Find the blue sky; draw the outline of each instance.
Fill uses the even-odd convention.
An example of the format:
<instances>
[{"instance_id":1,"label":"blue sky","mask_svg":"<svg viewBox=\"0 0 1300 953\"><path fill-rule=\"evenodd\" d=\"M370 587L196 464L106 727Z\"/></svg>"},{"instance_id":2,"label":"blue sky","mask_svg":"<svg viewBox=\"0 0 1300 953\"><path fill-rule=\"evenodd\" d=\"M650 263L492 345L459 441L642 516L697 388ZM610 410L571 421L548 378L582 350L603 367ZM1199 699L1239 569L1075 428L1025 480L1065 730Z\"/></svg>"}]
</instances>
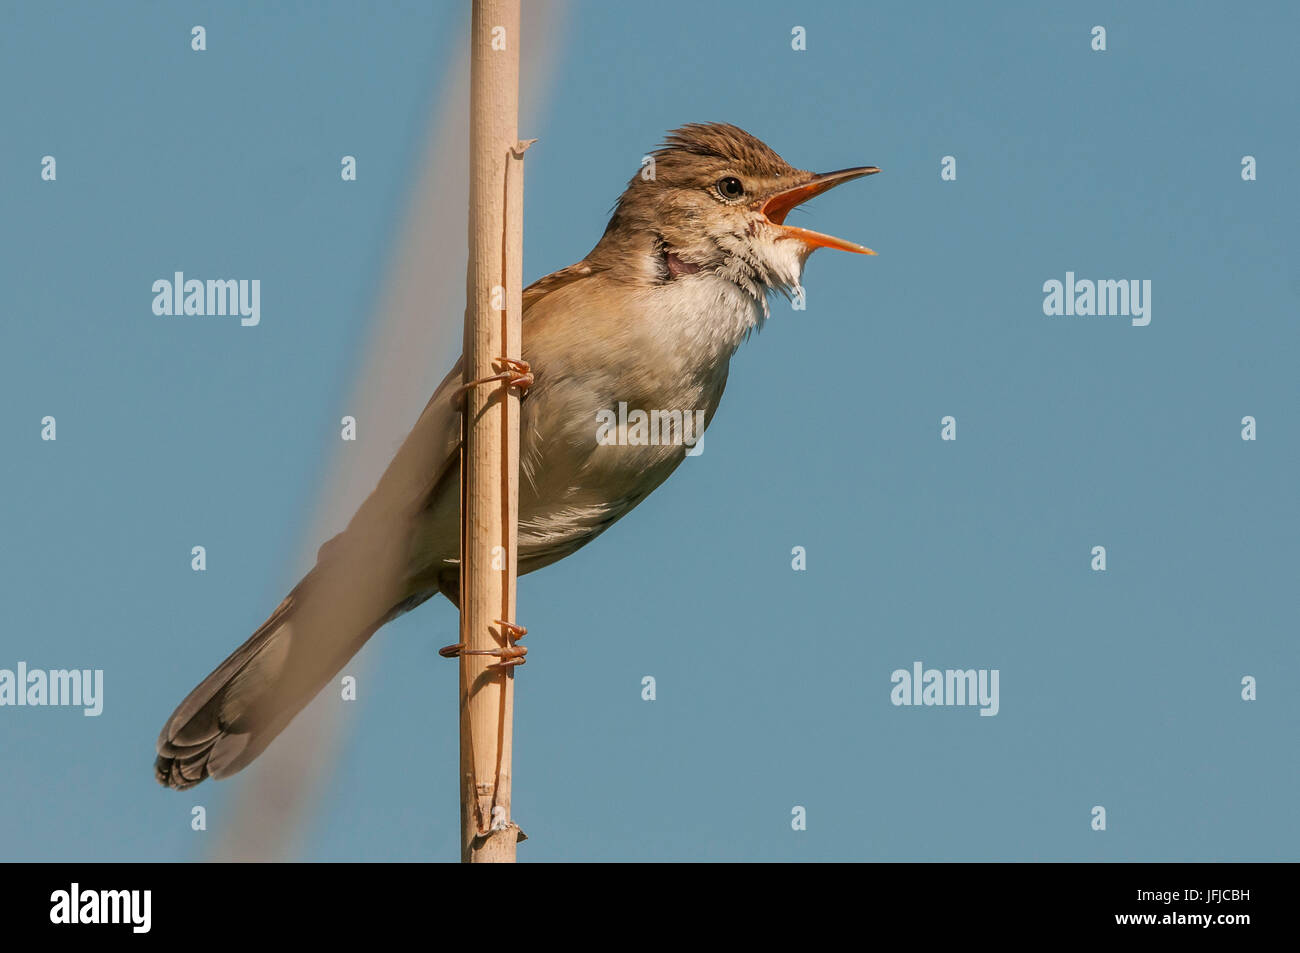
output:
<instances>
[{"instance_id":1,"label":"blue sky","mask_svg":"<svg viewBox=\"0 0 1300 953\"><path fill-rule=\"evenodd\" d=\"M818 251L806 270L807 310L776 301L767 327L740 350L704 448L641 507L584 551L519 583L531 655L517 682L514 814L529 835L521 860L1277 860L1297 857L1296 768L1297 383L1297 94L1294 4L999 4L982 6L754 2L569 5L527 163L525 281L577 261L593 246L621 189L666 130L688 121L732 121L805 169L877 164L884 173L827 194L790 220L872 246L876 259ZM201 860L220 836L240 779L170 793L151 778L152 742L175 702L260 623L291 584L346 400L410 196L431 111L468 23L461 4L118 4L7 4L0 33L0 256L6 297L0 322L0 666L104 668L105 711L0 707L0 858ZM306 860L453 860L457 857L455 670L434 652L455 637L455 611L439 600L388 626L364 649L366 675L297 855ZM262 324L153 316L151 282L174 272L262 279ZM1000 670L1000 711L891 705L890 674L913 665ZM1077 277L1152 281L1152 322L1043 315L1044 281ZM339 183L341 154L358 155L359 181ZM208 51L189 50L192 24L208 27ZM192 805L208 807L209 831L190 831ZM208 547L208 571L189 570L195 543ZM454 339L460 312L430 315ZM39 439L43 416L58 418L58 441ZM1107 571L1089 569L1093 546L1107 547ZM943 416L957 418L958 440L940 441ZM45 154L57 157L57 181L40 181ZM1258 180L1242 181L1242 156L1257 158ZM806 547L807 571L791 570L791 547ZM1258 420L1258 440L1239 438L1244 415ZM1107 28L1106 52L1089 48L1095 24ZM944 155L957 158L956 181L939 178ZM1090 829L1093 806L1107 808L1107 830ZM1258 679L1258 700L1240 698L1245 675ZM642 676L657 679L656 701L641 700ZM793 806L807 808L807 830L791 830ZM806 28L807 50L791 50L793 26ZM455 356L430 355L435 381Z\"/></svg>"}]
</instances>

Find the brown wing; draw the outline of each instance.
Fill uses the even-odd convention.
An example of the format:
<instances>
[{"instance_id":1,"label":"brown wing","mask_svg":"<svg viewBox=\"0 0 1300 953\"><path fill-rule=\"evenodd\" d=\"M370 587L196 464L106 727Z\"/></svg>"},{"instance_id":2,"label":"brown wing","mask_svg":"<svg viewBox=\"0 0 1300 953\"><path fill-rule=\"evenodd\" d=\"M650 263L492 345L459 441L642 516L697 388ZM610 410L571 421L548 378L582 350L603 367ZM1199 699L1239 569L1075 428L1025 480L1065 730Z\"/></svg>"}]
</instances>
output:
<instances>
[{"instance_id":1,"label":"brown wing","mask_svg":"<svg viewBox=\"0 0 1300 953\"><path fill-rule=\"evenodd\" d=\"M446 490L454 490L457 479L461 421L454 399L463 377L463 361L459 360L439 386L372 493L359 509L344 532L324 545L318 557L323 561L346 542L368 548L360 539L378 534L389 540L401 535L401 527L412 526L414 515L429 508L434 498ZM523 352L528 355L527 328L530 310L552 292L598 272L584 260L539 279L523 291Z\"/></svg>"},{"instance_id":2,"label":"brown wing","mask_svg":"<svg viewBox=\"0 0 1300 953\"><path fill-rule=\"evenodd\" d=\"M256 757L363 645L383 622L433 595L428 574L421 574L417 547L455 557L458 550L458 458L461 418L453 399L463 377L460 360L437 389L376 486L344 530L321 547L316 565L258 630L188 695L167 721L157 742L156 778L166 785L184 790L210 776L221 777L235 773ZM524 315L548 293L594 272L583 262L539 280L524 292ZM427 515L434 506L446 516L433 530L436 540L420 539L431 530Z\"/></svg>"},{"instance_id":3,"label":"brown wing","mask_svg":"<svg viewBox=\"0 0 1300 953\"><path fill-rule=\"evenodd\" d=\"M543 277L526 288L523 293L523 317L525 328L530 307L552 292L573 282L596 274L600 270L585 260ZM524 344L525 353L527 350L527 340Z\"/></svg>"}]
</instances>

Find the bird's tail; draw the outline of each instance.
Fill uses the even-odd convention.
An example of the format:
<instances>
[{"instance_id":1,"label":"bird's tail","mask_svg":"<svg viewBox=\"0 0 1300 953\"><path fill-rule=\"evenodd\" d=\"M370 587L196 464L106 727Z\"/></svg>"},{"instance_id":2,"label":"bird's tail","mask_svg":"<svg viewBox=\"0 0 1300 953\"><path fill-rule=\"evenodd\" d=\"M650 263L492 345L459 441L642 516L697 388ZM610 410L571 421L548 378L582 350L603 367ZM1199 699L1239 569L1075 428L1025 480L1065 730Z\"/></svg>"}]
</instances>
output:
<instances>
[{"instance_id":1,"label":"bird's tail","mask_svg":"<svg viewBox=\"0 0 1300 953\"><path fill-rule=\"evenodd\" d=\"M169 718L158 739L155 774L160 783L182 791L209 777L222 778L240 771L261 752L363 646L376 629L394 614L376 610L374 600L362 597L357 587L326 583L319 565L300 582L256 632L188 695Z\"/></svg>"},{"instance_id":2,"label":"bird's tail","mask_svg":"<svg viewBox=\"0 0 1300 953\"><path fill-rule=\"evenodd\" d=\"M257 757L384 623L441 591L451 594L458 590L454 566L459 540L458 476L460 415L452 412L451 395L461 386L459 363L443 381L377 485L344 530L320 547L316 564L255 633L187 696L167 721L158 739L155 772L160 783L182 790L210 777L221 778L236 773ZM445 573L425 571L445 566Z\"/></svg>"}]
</instances>

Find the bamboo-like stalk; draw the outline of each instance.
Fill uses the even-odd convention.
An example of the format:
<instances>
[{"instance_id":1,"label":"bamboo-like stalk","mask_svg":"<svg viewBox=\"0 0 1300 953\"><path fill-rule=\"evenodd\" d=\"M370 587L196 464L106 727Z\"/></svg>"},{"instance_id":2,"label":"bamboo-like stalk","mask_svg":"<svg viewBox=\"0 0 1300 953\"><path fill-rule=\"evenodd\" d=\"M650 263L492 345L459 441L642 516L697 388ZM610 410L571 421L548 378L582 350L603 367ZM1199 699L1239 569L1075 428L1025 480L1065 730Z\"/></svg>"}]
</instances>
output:
<instances>
[{"instance_id":1,"label":"bamboo-like stalk","mask_svg":"<svg viewBox=\"0 0 1300 953\"><path fill-rule=\"evenodd\" d=\"M464 396L464 447L462 451L461 639L460 678L460 750L462 862L514 862L521 831L511 820L511 778L514 668L490 668L499 659L479 652L503 648L509 640L496 620L515 621L519 422L519 392L501 381L469 387ZM470 205L464 376L467 383L501 373L500 359L521 357L522 267L522 148L517 148L520 0L474 0L471 28Z\"/></svg>"}]
</instances>

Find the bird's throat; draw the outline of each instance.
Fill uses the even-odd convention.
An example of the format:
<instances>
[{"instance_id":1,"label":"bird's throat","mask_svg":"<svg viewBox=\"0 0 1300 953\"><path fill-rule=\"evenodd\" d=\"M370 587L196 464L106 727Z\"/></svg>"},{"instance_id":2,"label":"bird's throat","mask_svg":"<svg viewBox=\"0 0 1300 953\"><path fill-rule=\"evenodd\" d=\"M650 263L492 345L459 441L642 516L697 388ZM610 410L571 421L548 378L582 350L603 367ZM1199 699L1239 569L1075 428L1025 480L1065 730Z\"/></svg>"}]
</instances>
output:
<instances>
[{"instance_id":1,"label":"bird's throat","mask_svg":"<svg viewBox=\"0 0 1300 953\"><path fill-rule=\"evenodd\" d=\"M697 273L701 270L699 265L684 260L671 250L664 249L665 267L670 279L674 279L684 275Z\"/></svg>"}]
</instances>

